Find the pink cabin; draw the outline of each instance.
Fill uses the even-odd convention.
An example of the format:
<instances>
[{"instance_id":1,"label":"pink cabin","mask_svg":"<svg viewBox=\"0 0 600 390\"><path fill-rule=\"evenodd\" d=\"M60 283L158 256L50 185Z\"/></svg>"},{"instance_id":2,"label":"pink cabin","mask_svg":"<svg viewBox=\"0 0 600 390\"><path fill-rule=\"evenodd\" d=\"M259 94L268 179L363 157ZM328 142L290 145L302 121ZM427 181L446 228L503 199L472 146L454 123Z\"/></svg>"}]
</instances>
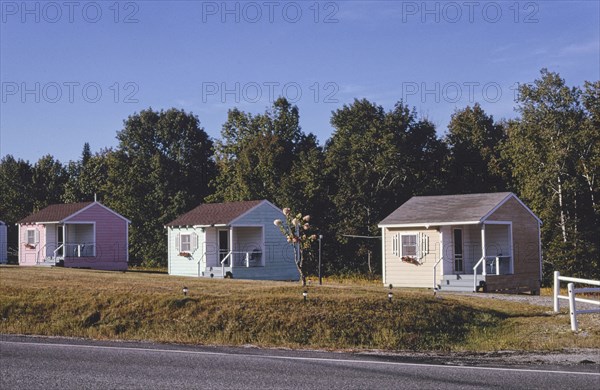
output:
<instances>
[{"instance_id":1,"label":"pink cabin","mask_svg":"<svg viewBox=\"0 0 600 390\"><path fill-rule=\"evenodd\" d=\"M130 221L119 214L98 202L85 202L68 204L53 204L18 221L19 235L19 264L25 266L45 266L62 265L66 267L87 268L103 270L126 270L128 265L128 232Z\"/></svg>"}]
</instances>

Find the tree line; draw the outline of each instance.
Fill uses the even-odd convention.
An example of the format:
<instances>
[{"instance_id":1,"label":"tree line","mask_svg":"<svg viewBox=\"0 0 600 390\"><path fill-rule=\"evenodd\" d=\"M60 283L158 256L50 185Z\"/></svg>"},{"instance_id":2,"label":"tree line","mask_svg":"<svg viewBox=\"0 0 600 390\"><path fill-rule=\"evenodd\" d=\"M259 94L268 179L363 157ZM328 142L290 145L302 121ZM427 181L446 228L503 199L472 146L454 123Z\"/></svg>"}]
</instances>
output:
<instances>
[{"instance_id":1,"label":"tree line","mask_svg":"<svg viewBox=\"0 0 600 390\"><path fill-rule=\"evenodd\" d=\"M542 235L546 278L554 269L575 276L600 278L600 197L597 181L600 172L600 81L586 82L583 87L568 87L559 74L543 69L538 80L520 87L516 103L517 119L496 121L477 104L454 111L446 133L440 137L431 121L418 117L414 109L399 101L390 111L364 98L332 111L333 135L321 146L314 134L305 132L299 125L300 110L282 97L263 113L256 114L230 109L219 139L212 140L201 126L197 116L177 109L155 111L150 108L129 116L117 134L118 146L93 153L86 142L79 160L63 164L48 154L33 164L6 154L0 162L0 218L11 226L25 216L52 203L90 201L95 197L132 221L130 232L130 260L148 266L166 266L166 234L162 226L202 202L266 199L281 207L289 207L311 215L311 222L324 237L323 256L326 273L380 273L380 241L347 237L380 235L376 224L413 195L452 194L513 191L543 220ZM16 228L9 229L9 246L17 248Z\"/></svg>"}]
</instances>

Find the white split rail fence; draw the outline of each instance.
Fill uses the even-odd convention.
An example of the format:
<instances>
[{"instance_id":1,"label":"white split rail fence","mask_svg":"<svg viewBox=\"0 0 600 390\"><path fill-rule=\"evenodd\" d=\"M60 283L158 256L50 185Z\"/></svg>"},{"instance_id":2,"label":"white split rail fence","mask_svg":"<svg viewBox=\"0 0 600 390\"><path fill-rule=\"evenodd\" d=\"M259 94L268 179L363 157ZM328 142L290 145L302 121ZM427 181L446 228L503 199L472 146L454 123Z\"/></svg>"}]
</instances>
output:
<instances>
[{"instance_id":1,"label":"white split rail fence","mask_svg":"<svg viewBox=\"0 0 600 390\"><path fill-rule=\"evenodd\" d=\"M600 313L600 309L580 310L576 310L576 302L586 303L600 306L600 301L575 297L577 293L583 293L600 292L600 281L562 276L561 277L559 271L555 271L554 275L553 301L554 303L554 312L559 312L560 308L560 304L559 299L565 299L569 301L571 328L572 331L578 331L577 314L594 313ZM568 296L560 295L560 281L568 282ZM599 287L593 288L575 288L574 283L586 284Z\"/></svg>"}]
</instances>

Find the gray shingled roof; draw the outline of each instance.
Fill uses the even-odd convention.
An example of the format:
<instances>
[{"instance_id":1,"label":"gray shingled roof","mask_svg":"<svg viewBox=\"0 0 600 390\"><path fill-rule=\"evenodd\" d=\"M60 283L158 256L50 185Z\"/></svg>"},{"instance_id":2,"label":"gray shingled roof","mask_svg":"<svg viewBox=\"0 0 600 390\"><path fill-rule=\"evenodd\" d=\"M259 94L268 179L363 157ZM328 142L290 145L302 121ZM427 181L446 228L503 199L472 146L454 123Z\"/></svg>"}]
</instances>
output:
<instances>
[{"instance_id":1,"label":"gray shingled roof","mask_svg":"<svg viewBox=\"0 0 600 390\"><path fill-rule=\"evenodd\" d=\"M166 226L183 226L204 225L208 226L213 225L227 225L238 217L264 201L265 200L254 200L250 201L245 201L221 203L209 204L202 204L188 212L180 216L171 222Z\"/></svg>"},{"instance_id":2,"label":"gray shingled roof","mask_svg":"<svg viewBox=\"0 0 600 390\"><path fill-rule=\"evenodd\" d=\"M498 193L473 194L455 195L433 196L414 196L379 223L381 225L426 224L461 222L472 222L479 221L511 194L513 193L507 192L502 192Z\"/></svg>"},{"instance_id":3,"label":"gray shingled roof","mask_svg":"<svg viewBox=\"0 0 600 390\"><path fill-rule=\"evenodd\" d=\"M52 222L59 222L95 202L79 202L81 203L57 204L50 205L45 208L33 213L17 222L20 224L29 223Z\"/></svg>"}]
</instances>

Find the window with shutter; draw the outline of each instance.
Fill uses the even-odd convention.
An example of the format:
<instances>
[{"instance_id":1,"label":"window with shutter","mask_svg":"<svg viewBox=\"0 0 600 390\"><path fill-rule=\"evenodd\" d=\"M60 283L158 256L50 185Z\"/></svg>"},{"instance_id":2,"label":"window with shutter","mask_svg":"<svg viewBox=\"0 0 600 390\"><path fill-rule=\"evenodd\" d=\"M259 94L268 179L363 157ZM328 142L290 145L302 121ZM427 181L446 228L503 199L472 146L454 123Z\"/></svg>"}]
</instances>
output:
<instances>
[{"instance_id":1,"label":"window with shutter","mask_svg":"<svg viewBox=\"0 0 600 390\"><path fill-rule=\"evenodd\" d=\"M28 229L27 232L27 236L26 243L29 245L35 245L36 241L36 230L32 229Z\"/></svg>"},{"instance_id":2,"label":"window with shutter","mask_svg":"<svg viewBox=\"0 0 600 390\"><path fill-rule=\"evenodd\" d=\"M399 243L399 239L400 235L398 234L394 234L396 235L392 236L392 251L393 255L398 256L400 256Z\"/></svg>"},{"instance_id":3,"label":"window with shutter","mask_svg":"<svg viewBox=\"0 0 600 390\"><path fill-rule=\"evenodd\" d=\"M191 249L191 234L181 234L180 237L180 251L185 252L189 252Z\"/></svg>"},{"instance_id":4,"label":"window with shutter","mask_svg":"<svg viewBox=\"0 0 600 390\"><path fill-rule=\"evenodd\" d=\"M198 246L198 235L195 233L191 233L191 249L189 249L193 252L197 250Z\"/></svg>"},{"instance_id":5,"label":"window with shutter","mask_svg":"<svg viewBox=\"0 0 600 390\"><path fill-rule=\"evenodd\" d=\"M416 234L412 234L410 235L402 235L401 237L402 249L402 256L416 257L417 255L417 236Z\"/></svg>"}]
</instances>

